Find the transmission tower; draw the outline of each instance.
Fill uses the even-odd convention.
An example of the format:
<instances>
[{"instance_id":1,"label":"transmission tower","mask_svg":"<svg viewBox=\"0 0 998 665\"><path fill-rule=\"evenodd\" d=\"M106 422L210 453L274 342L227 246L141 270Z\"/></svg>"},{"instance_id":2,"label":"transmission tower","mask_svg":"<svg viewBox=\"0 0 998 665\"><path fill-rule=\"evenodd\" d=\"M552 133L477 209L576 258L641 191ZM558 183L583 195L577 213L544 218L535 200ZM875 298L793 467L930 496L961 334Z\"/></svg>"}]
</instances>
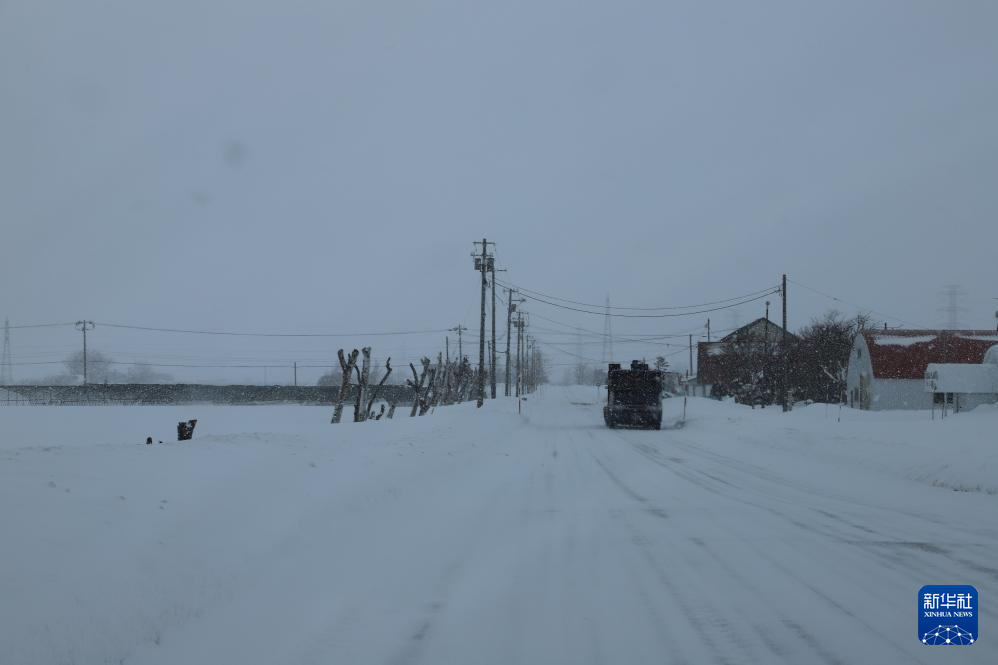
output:
<instances>
[{"instance_id":1,"label":"transmission tower","mask_svg":"<svg viewBox=\"0 0 998 665\"><path fill-rule=\"evenodd\" d=\"M961 299L967 295L967 291L962 285L956 284L948 284L943 287L939 294L946 302L937 309L946 315L946 328L952 330L961 329L960 314L969 310L961 304Z\"/></svg>"},{"instance_id":2,"label":"transmission tower","mask_svg":"<svg viewBox=\"0 0 998 665\"><path fill-rule=\"evenodd\" d=\"M610 311L610 297L607 293L606 298L602 352L602 364L605 365L613 360L612 319Z\"/></svg>"},{"instance_id":3,"label":"transmission tower","mask_svg":"<svg viewBox=\"0 0 998 665\"><path fill-rule=\"evenodd\" d=\"M4 331L4 335L2 353L2 359L0 359L0 385L14 385L12 355L10 341L10 331L9 320L5 318Z\"/></svg>"}]
</instances>

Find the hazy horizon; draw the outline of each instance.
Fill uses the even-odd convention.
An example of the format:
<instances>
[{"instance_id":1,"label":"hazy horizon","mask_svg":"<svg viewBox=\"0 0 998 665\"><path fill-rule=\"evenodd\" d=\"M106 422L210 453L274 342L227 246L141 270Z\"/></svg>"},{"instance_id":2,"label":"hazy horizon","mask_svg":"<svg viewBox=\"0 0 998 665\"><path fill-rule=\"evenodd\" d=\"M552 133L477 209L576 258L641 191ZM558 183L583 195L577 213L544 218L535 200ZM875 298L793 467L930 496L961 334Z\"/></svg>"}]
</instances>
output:
<instances>
[{"instance_id":1,"label":"hazy horizon","mask_svg":"<svg viewBox=\"0 0 998 665\"><path fill-rule=\"evenodd\" d=\"M789 326L794 330L833 307L850 316L862 308L894 326L945 326L945 284L963 285L958 322L969 328L995 328L998 182L998 5L988 2L697 3L547 3L235 2L154 4L6 1L0 5L0 139L1 315L17 325L95 320L88 345L124 363L302 365L333 362L338 347L373 346L375 357L406 361L444 349L442 332L395 337L246 338L139 331L103 325L267 333L438 332L462 323L476 345L480 286L470 256L475 240L495 240L501 280L554 296L597 305L668 307L717 301L775 286L789 274ZM553 364L574 364L576 354L601 361L602 340L571 327L602 334L604 318L533 302L532 331ZM16 377L35 378L58 372L62 358L80 348L80 333L66 326L11 331ZM678 318L613 320L614 336L701 334L708 316L716 332L764 315L764 298L733 309ZM262 382L262 368L161 368L183 381ZM685 338L613 345L618 358L665 356L686 369ZM322 369L299 372L300 383L314 383ZM779 297L773 295L770 318L779 322Z\"/></svg>"}]
</instances>

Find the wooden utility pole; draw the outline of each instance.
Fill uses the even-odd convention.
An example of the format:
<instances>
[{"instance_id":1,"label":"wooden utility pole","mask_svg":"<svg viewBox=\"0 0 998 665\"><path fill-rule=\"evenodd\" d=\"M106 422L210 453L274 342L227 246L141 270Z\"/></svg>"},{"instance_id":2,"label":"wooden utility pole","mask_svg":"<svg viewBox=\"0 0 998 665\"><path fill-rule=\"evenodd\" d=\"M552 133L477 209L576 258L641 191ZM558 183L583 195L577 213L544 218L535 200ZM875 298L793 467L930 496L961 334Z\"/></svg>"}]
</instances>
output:
<instances>
[{"instance_id":1,"label":"wooden utility pole","mask_svg":"<svg viewBox=\"0 0 998 665\"><path fill-rule=\"evenodd\" d=\"M511 336L511 329L512 313L516 306L513 300L513 296L514 290L507 288L507 325L506 348L505 358L506 362L505 373L505 381L504 392L505 396L511 396L511 388L510 384L511 378L511 360L510 356Z\"/></svg>"},{"instance_id":2,"label":"wooden utility pole","mask_svg":"<svg viewBox=\"0 0 998 665\"><path fill-rule=\"evenodd\" d=\"M480 347L479 370L479 393L477 402L477 406L480 407L484 404L485 352L485 319L486 315L485 304L485 296L487 284L487 241L484 237L482 242L481 271L481 305L480 328Z\"/></svg>"},{"instance_id":3,"label":"wooden utility pole","mask_svg":"<svg viewBox=\"0 0 998 665\"><path fill-rule=\"evenodd\" d=\"M523 322L521 312L517 312L517 320L515 324L517 329L516 364L516 373L515 394L518 398L521 394L521 357L522 335Z\"/></svg>"},{"instance_id":4,"label":"wooden utility pole","mask_svg":"<svg viewBox=\"0 0 998 665\"><path fill-rule=\"evenodd\" d=\"M491 396L492 400L496 398L496 305L495 276L495 267L493 262L492 271L492 282L491 286L492 296L491 335L490 360Z\"/></svg>"},{"instance_id":5,"label":"wooden utility pole","mask_svg":"<svg viewBox=\"0 0 998 665\"><path fill-rule=\"evenodd\" d=\"M478 393L477 407L483 406L485 395L485 375L486 371L485 358L485 349L486 291L488 284L487 275L489 271L494 270L494 258L488 254L488 247L489 243L485 237L481 242L482 247L480 255L475 255L475 269L481 273L481 296L479 350L479 360ZM474 244L478 244L477 240Z\"/></svg>"},{"instance_id":6,"label":"wooden utility pole","mask_svg":"<svg viewBox=\"0 0 998 665\"><path fill-rule=\"evenodd\" d=\"M462 336L463 332L467 330L467 328L459 324L459 325L448 330L457 332L458 336L459 348L459 356L458 360L459 364L463 362L463 355ZM448 339L448 345L449 343L449 337Z\"/></svg>"},{"instance_id":7,"label":"wooden utility pole","mask_svg":"<svg viewBox=\"0 0 998 665\"><path fill-rule=\"evenodd\" d=\"M783 273L782 278L781 294L782 298L782 318L781 349L783 374L782 381L782 393L781 397L782 407L784 412L789 411L790 406L789 401L789 374L788 351L786 343L787 315L787 275Z\"/></svg>"},{"instance_id":8,"label":"wooden utility pole","mask_svg":"<svg viewBox=\"0 0 998 665\"><path fill-rule=\"evenodd\" d=\"M297 381L297 363L295 360L294 365L294 379L293 383L296 388L298 384Z\"/></svg>"},{"instance_id":9,"label":"wooden utility pole","mask_svg":"<svg viewBox=\"0 0 998 665\"><path fill-rule=\"evenodd\" d=\"M505 396L512 396L513 389L511 384L512 380L511 373L512 369L511 352L511 331L513 323L512 318L513 311L517 311L517 303L525 302L525 299L515 297L516 289L507 288L507 297L508 301L507 318L506 357L505 386Z\"/></svg>"},{"instance_id":10,"label":"wooden utility pole","mask_svg":"<svg viewBox=\"0 0 998 665\"><path fill-rule=\"evenodd\" d=\"M95 326L94 322L86 320L76 321L75 326L82 331L83 337L83 383L85 386L88 382L87 343L87 330L93 330Z\"/></svg>"},{"instance_id":11,"label":"wooden utility pole","mask_svg":"<svg viewBox=\"0 0 998 665\"><path fill-rule=\"evenodd\" d=\"M693 348L692 333L689 336L689 372L688 376L692 378L694 376L693 369Z\"/></svg>"}]
</instances>

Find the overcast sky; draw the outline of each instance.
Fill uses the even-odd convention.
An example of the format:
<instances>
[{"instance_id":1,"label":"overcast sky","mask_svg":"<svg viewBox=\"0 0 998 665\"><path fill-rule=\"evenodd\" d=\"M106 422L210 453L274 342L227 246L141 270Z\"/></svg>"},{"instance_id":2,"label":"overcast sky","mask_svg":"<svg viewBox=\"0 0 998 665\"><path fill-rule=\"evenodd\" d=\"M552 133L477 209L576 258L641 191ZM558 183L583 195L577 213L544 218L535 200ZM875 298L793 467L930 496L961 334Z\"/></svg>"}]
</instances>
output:
<instances>
[{"instance_id":1,"label":"overcast sky","mask_svg":"<svg viewBox=\"0 0 998 665\"><path fill-rule=\"evenodd\" d=\"M998 294L998 4L993 1L539 2L262 0L143 2L127 1L0 0L0 312L12 325L95 320L90 346L124 360L183 364L329 361L340 345L372 344L376 356L415 357L442 347L443 334L348 339L224 338L112 329L100 323L251 332L380 332L478 326L479 285L468 254L483 235L496 242L502 280L579 302L671 307L719 300L775 286L784 271L790 275L790 323L793 330L830 307L875 309L893 325L945 324L943 284L963 284L960 319L965 327L993 328ZM535 332L541 342L600 360L601 340L558 324L603 332L603 318L530 302ZM12 331L15 362L55 362L81 344L72 326ZM614 334L702 333L707 313L681 318L614 320ZM258 369L176 369L183 380L263 381ZM762 300L709 315L716 330L763 315ZM685 369L683 348L616 344L615 356L670 354ZM56 366L23 365L18 377L57 372ZM288 372L272 370L267 381L290 381ZM574 359L548 346L553 363ZM839 303L796 284L845 300Z\"/></svg>"}]
</instances>

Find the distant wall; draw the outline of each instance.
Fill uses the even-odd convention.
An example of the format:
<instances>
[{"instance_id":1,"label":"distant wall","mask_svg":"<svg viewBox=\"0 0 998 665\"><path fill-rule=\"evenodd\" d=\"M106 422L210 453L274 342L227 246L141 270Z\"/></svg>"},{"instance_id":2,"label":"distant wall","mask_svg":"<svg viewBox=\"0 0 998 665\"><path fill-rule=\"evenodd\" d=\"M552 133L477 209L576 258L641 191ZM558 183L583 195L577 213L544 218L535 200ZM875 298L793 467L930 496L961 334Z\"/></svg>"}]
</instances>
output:
<instances>
[{"instance_id":1,"label":"distant wall","mask_svg":"<svg viewBox=\"0 0 998 665\"><path fill-rule=\"evenodd\" d=\"M338 396L339 386L297 386L219 385L189 384L92 384L73 386L7 386L0 402L39 404L181 404L200 403L223 404L262 404L285 403L319 405L332 405ZM398 404L412 404L413 392L408 386L386 385L379 389L377 398L387 400L396 399ZM353 385L347 397L347 404L356 397L357 386Z\"/></svg>"}]
</instances>

